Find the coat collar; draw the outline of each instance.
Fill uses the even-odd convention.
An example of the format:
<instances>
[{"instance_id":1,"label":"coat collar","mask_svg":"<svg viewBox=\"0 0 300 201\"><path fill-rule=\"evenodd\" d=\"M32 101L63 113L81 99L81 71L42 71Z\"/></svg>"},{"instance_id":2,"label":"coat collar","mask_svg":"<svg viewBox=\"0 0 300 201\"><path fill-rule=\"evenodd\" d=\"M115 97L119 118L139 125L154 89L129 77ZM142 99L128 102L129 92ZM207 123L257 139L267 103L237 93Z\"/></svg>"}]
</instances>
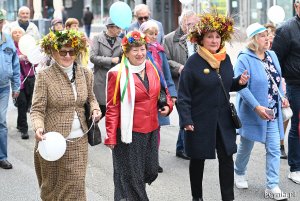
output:
<instances>
[{"instance_id":1,"label":"coat collar","mask_svg":"<svg viewBox=\"0 0 300 201\"><path fill-rule=\"evenodd\" d=\"M116 41L113 46L112 48L106 39L105 33L103 32L102 31L99 35L98 40L98 42L103 44L104 45L108 48L113 50L114 49L120 46L121 44L121 39L118 37L116 37Z\"/></svg>"}]
</instances>

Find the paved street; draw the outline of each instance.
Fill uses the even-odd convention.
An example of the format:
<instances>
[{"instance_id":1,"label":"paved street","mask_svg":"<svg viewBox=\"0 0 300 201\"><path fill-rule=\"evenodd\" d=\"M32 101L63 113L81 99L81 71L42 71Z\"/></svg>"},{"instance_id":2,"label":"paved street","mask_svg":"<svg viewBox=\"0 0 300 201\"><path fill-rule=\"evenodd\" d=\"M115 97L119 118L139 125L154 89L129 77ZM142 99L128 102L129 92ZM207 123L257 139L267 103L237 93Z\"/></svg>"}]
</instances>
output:
<instances>
[{"instance_id":1,"label":"paved street","mask_svg":"<svg viewBox=\"0 0 300 201\"><path fill-rule=\"evenodd\" d=\"M0 187L1 191L0 196L0 201L35 201L39 200L39 190L34 170L33 159L33 155L34 139L32 130L30 130L30 140L21 140L20 133L17 132L16 126L17 110L10 101L8 113L8 124L9 128L8 147L8 158L14 167L12 170L6 170L0 169ZM149 199L153 201L191 201L188 170L189 162L175 157L175 147L178 131L178 116L176 110L171 114L171 125L161 128L160 164L165 170L152 185L147 187ZM114 188L113 183L113 176L111 154L110 150L102 144L95 147L89 147L89 158L86 183L88 201L112 201ZM249 190L241 190L235 189L235 196L237 201L253 201L272 200L264 198L265 180L265 150L263 144L256 144L253 150L248 169ZM205 201L217 201L221 199L218 181L218 165L217 160L207 160L205 168L204 179L203 184ZM285 192L290 193L291 201L300 200L300 186L295 184L286 178L290 168L287 166L287 160L282 160L281 169L281 181L280 186ZM232 47L228 46L228 51L233 62L234 62L240 48L245 45L242 43L234 43ZM105 134L104 120L100 123L103 138Z\"/></svg>"}]
</instances>

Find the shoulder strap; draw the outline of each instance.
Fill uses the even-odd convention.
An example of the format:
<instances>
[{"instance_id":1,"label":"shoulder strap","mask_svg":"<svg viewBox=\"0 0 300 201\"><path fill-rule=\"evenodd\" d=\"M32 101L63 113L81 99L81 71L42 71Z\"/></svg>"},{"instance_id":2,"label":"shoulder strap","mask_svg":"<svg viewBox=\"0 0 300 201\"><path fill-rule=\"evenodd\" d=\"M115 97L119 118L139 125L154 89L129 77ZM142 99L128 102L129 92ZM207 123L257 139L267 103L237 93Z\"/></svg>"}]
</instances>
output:
<instances>
[{"instance_id":1,"label":"shoulder strap","mask_svg":"<svg viewBox=\"0 0 300 201\"><path fill-rule=\"evenodd\" d=\"M218 77L220 81L223 91L225 96L228 101L228 102L230 106L230 101L228 100L230 100L226 92L222 79L221 75L217 72Z\"/></svg>"}]
</instances>

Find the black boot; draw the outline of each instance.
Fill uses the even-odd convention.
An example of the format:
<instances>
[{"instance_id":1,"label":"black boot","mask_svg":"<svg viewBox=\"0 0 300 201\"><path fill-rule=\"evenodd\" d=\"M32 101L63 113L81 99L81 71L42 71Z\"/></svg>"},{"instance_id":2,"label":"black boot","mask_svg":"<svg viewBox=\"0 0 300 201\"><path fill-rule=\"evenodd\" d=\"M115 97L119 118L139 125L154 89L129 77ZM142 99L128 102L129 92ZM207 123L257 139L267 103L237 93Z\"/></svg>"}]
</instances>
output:
<instances>
[{"instance_id":1,"label":"black boot","mask_svg":"<svg viewBox=\"0 0 300 201\"><path fill-rule=\"evenodd\" d=\"M287 155L285 151L284 145L280 145L281 156L279 157L282 159L287 159Z\"/></svg>"}]
</instances>

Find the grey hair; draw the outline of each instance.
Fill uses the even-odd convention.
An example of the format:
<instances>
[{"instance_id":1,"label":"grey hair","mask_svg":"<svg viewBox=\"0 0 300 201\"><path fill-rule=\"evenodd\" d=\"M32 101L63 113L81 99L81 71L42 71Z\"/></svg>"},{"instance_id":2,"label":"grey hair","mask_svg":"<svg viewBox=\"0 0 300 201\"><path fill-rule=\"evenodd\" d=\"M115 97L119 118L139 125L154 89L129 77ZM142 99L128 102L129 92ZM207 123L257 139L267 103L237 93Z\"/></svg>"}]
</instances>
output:
<instances>
[{"instance_id":1,"label":"grey hair","mask_svg":"<svg viewBox=\"0 0 300 201\"><path fill-rule=\"evenodd\" d=\"M134 15L137 16L137 13L142 10L147 10L150 16L151 13L148 5L144 4L139 4L135 6L134 11Z\"/></svg>"},{"instance_id":2,"label":"grey hair","mask_svg":"<svg viewBox=\"0 0 300 201\"><path fill-rule=\"evenodd\" d=\"M191 16L196 15L196 14L197 13L192 10L184 10L181 14L179 18L179 25L181 26L183 22L184 19Z\"/></svg>"},{"instance_id":3,"label":"grey hair","mask_svg":"<svg viewBox=\"0 0 300 201\"><path fill-rule=\"evenodd\" d=\"M30 9L26 6L21 6L18 11L18 16L21 12L26 10L30 12Z\"/></svg>"}]
</instances>

